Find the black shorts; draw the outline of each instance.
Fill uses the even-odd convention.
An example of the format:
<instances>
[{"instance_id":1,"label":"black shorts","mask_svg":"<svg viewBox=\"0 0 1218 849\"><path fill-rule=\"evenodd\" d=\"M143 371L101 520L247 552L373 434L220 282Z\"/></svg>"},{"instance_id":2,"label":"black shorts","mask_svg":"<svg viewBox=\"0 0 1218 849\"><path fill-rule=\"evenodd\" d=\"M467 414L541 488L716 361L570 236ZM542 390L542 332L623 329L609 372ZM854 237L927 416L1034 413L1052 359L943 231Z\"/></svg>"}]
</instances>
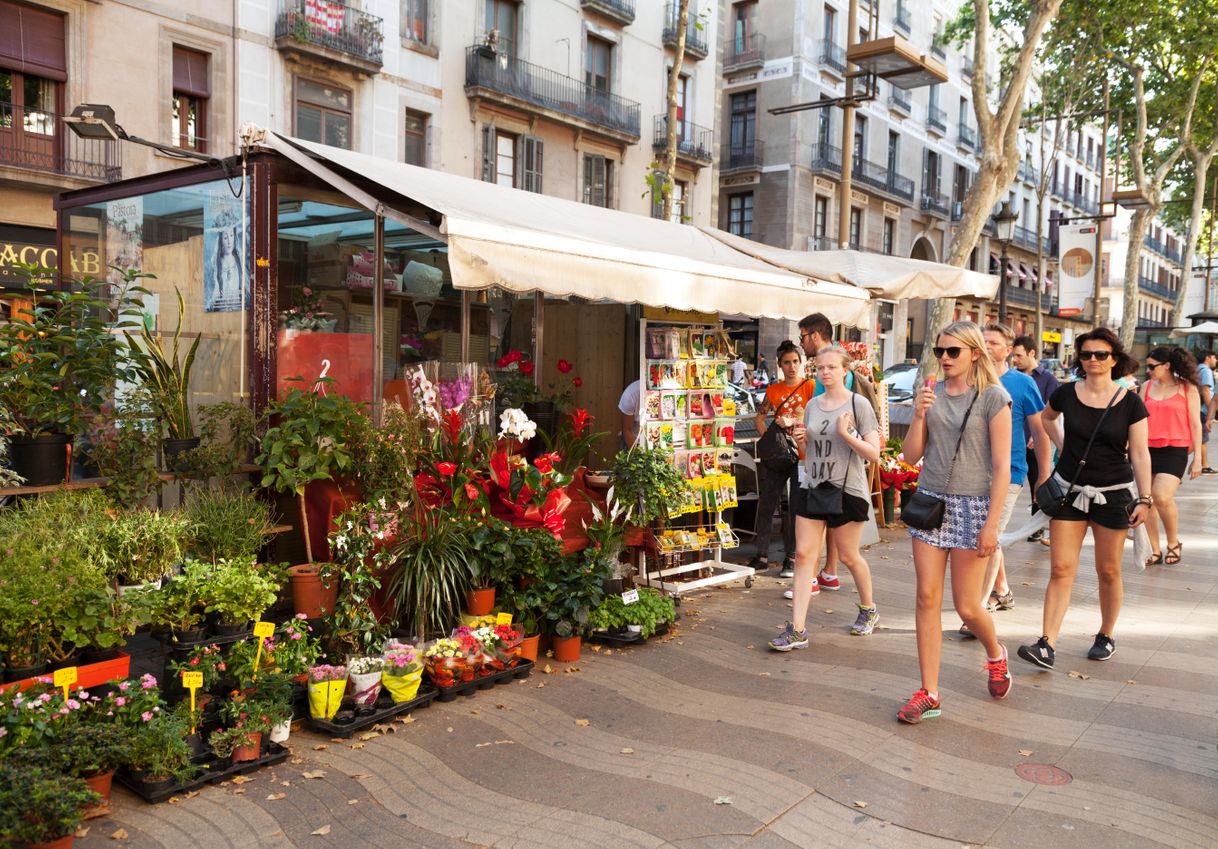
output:
<instances>
[{"instance_id":1,"label":"black shorts","mask_svg":"<svg viewBox=\"0 0 1218 849\"><path fill-rule=\"evenodd\" d=\"M829 528L836 528L852 522L863 522L867 520L870 509L870 502L866 499L844 492L842 513L829 515L809 512L806 507L806 500L807 487L800 489L799 496L796 500L795 511L797 516L808 519L824 521Z\"/></svg>"},{"instance_id":2,"label":"black shorts","mask_svg":"<svg viewBox=\"0 0 1218 849\"><path fill-rule=\"evenodd\" d=\"M1116 490L1105 493L1106 503L1102 505L1091 503L1089 512L1084 512L1074 507L1072 503L1067 506L1057 515L1053 517L1053 521L1088 521L1113 530L1127 530L1129 526L1129 518L1125 508L1134 498L1128 490Z\"/></svg>"},{"instance_id":3,"label":"black shorts","mask_svg":"<svg viewBox=\"0 0 1218 849\"><path fill-rule=\"evenodd\" d=\"M1162 473L1172 475L1182 480L1187 469L1188 447L1165 446L1163 447L1153 447L1149 449L1151 464L1152 476Z\"/></svg>"}]
</instances>

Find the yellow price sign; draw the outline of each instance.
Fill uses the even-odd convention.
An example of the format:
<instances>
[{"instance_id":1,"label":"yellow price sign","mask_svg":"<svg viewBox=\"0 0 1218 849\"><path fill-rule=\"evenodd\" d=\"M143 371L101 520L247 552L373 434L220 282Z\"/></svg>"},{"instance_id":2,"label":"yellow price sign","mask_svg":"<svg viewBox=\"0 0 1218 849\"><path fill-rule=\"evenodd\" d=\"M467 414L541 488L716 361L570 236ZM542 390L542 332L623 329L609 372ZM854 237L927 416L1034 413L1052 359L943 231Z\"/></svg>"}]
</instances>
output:
<instances>
[{"instance_id":1,"label":"yellow price sign","mask_svg":"<svg viewBox=\"0 0 1218 849\"><path fill-rule=\"evenodd\" d=\"M273 636L275 628L274 622L259 621L254 624L253 631L254 636L261 638L265 638Z\"/></svg>"},{"instance_id":2,"label":"yellow price sign","mask_svg":"<svg viewBox=\"0 0 1218 849\"><path fill-rule=\"evenodd\" d=\"M496 616L496 625L511 625L513 617L511 613L503 612L499 612Z\"/></svg>"},{"instance_id":3,"label":"yellow price sign","mask_svg":"<svg viewBox=\"0 0 1218 849\"><path fill-rule=\"evenodd\" d=\"M191 734L195 733L194 717L196 710L196 690L202 687L203 683L203 673L200 671L183 671L181 675L182 686L189 690L190 695L191 725Z\"/></svg>"},{"instance_id":4,"label":"yellow price sign","mask_svg":"<svg viewBox=\"0 0 1218 849\"><path fill-rule=\"evenodd\" d=\"M69 688L77 683L79 671L77 665L63 668L54 671L53 676L53 685L57 688L62 688L64 692L64 698L67 699L69 694Z\"/></svg>"}]
</instances>

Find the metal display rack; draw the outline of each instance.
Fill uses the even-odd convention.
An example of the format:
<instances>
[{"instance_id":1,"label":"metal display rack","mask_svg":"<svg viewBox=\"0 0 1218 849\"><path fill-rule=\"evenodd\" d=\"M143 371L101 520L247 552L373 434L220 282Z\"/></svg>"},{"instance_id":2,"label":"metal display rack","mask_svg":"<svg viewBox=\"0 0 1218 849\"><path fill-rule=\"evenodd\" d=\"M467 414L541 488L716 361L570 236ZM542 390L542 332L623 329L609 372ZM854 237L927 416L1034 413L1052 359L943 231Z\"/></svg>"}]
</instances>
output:
<instances>
[{"instance_id":1,"label":"metal display rack","mask_svg":"<svg viewBox=\"0 0 1218 849\"><path fill-rule=\"evenodd\" d=\"M755 570L749 566L725 562L721 552L738 546L738 538L722 517L724 506L716 494L713 509L696 511L699 521L695 524L681 524L664 530L648 529L641 553L640 578L648 586L656 587L672 595L678 601L681 594L693 590L728 583L743 578L747 588L753 586ZM699 324L642 320L640 331L640 387L639 440L646 444L649 438L649 422L682 427L682 439L658 446L672 452L675 458L689 452L686 439L690 431L689 425L711 423L716 443L720 442L717 422L726 416L693 416L690 401L686 403L682 415L675 409L668 416L661 405L660 416L653 416L648 401L649 393L675 394L701 389L712 395L717 386L652 387L649 377L652 366L673 361L695 363L700 367L727 365L729 350L695 357L692 349L687 357L648 357L649 329L675 330L690 337L694 332L726 340L721 323ZM709 570L708 575L686 580L670 580L676 576ZM732 443L696 447L717 451L731 450ZM734 477L729 466L730 488L734 492Z\"/></svg>"}]
</instances>

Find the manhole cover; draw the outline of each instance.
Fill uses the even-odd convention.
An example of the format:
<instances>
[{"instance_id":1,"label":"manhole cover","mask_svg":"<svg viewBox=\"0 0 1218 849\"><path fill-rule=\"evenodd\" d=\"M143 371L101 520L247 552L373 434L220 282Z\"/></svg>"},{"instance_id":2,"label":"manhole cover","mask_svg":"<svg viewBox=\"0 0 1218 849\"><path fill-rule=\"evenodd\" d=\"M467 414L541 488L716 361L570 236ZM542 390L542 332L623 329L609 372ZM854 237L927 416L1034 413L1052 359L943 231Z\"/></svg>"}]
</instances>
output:
<instances>
[{"instance_id":1,"label":"manhole cover","mask_svg":"<svg viewBox=\"0 0 1218 849\"><path fill-rule=\"evenodd\" d=\"M1016 774L1021 778L1035 784L1051 786L1059 786L1072 782L1072 776L1067 772L1055 766L1047 764L1021 763L1015 767Z\"/></svg>"}]
</instances>

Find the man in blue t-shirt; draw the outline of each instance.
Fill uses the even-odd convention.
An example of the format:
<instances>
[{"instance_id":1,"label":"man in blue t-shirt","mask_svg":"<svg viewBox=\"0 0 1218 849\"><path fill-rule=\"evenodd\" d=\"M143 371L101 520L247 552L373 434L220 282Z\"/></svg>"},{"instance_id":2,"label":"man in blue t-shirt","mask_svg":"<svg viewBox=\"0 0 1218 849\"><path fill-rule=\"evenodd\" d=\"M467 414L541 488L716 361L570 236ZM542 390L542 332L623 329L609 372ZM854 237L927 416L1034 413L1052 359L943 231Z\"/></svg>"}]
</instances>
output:
<instances>
[{"instance_id":1,"label":"man in blue t-shirt","mask_svg":"<svg viewBox=\"0 0 1218 849\"><path fill-rule=\"evenodd\" d=\"M1051 472L1051 444L1041 418L1044 403L1037 385L1029 376L1008 367L1007 360L1012 351L1014 333L1004 325L992 321L984 327L984 335L987 351L999 375L1003 387L1011 398L1012 410L1012 439L1010 459L1010 485L1001 510L998 532L1001 536L1010 520L1022 489L1022 483L1028 472L1026 446L1030 436L1040 472L1038 487ZM1013 608L1014 598L1006 577L1003 552L1000 545L988 561L982 602L993 609L1006 610ZM960 633L969 634L962 624Z\"/></svg>"},{"instance_id":2,"label":"man in blue t-shirt","mask_svg":"<svg viewBox=\"0 0 1218 849\"><path fill-rule=\"evenodd\" d=\"M1208 457L1207 444L1214 417L1212 408L1217 406L1214 401L1215 377L1214 368L1218 358L1213 351L1201 351L1198 360L1198 381L1200 385L1202 429L1202 444L1201 448L1202 472L1206 474L1214 474L1214 470L1208 466Z\"/></svg>"}]
</instances>

